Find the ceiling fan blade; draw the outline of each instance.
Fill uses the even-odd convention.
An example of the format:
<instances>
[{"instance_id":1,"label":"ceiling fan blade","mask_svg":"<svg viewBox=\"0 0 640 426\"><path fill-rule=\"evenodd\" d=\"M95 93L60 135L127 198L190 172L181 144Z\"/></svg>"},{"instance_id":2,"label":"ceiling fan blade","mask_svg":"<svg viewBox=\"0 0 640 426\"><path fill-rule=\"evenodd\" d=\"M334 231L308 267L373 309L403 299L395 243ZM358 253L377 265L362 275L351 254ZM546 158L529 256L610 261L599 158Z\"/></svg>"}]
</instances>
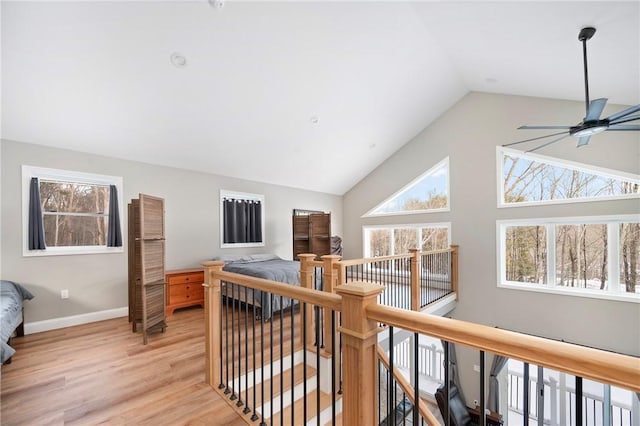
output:
<instances>
[{"instance_id":1,"label":"ceiling fan blade","mask_svg":"<svg viewBox=\"0 0 640 426\"><path fill-rule=\"evenodd\" d=\"M588 145L589 141L590 141L591 135L587 135L589 136L583 136L578 139L577 148L587 145Z\"/></svg>"},{"instance_id":2,"label":"ceiling fan blade","mask_svg":"<svg viewBox=\"0 0 640 426\"><path fill-rule=\"evenodd\" d=\"M559 141L569 136L569 134L568 133L558 138L552 140L546 143L529 150L525 151L528 152L532 152L540 149Z\"/></svg>"},{"instance_id":3,"label":"ceiling fan blade","mask_svg":"<svg viewBox=\"0 0 640 426\"><path fill-rule=\"evenodd\" d=\"M594 100L590 102L588 110L584 121L598 120L607 102L607 98L600 98Z\"/></svg>"},{"instance_id":4,"label":"ceiling fan blade","mask_svg":"<svg viewBox=\"0 0 640 426\"><path fill-rule=\"evenodd\" d=\"M563 132L542 136L528 139L510 143L501 146L506 147L522 143L538 140L554 136L563 135L568 136L568 132Z\"/></svg>"},{"instance_id":5,"label":"ceiling fan blade","mask_svg":"<svg viewBox=\"0 0 640 426\"><path fill-rule=\"evenodd\" d=\"M570 129L571 126L530 126L524 125L526 126L521 126L517 128L520 129L525 129L529 130L534 129L532 130L541 129Z\"/></svg>"},{"instance_id":6,"label":"ceiling fan blade","mask_svg":"<svg viewBox=\"0 0 640 426\"><path fill-rule=\"evenodd\" d=\"M610 122L610 125L614 125L623 123L640 119L640 115L635 115L637 116L624 117L626 118L619 119L613 122Z\"/></svg>"},{"instance_id":7,"label":"ceiling fan blade","mask_svg":"<svg viewBox=\"0 0 640 426\"><path fill-rule=\"evenodd\" d=\"M630 114L640 111L640 104L638 105L632 106L624 110L610 116L607 119L611 122L615 121Z\"/></svg>"},{"instance_id":8,"label":"ceiling fan blade","mask_svg":"<svg viewBox=\"0 0 640 426\"><path fill-rule=\"evenodd\" d=\"M610 125L608 129L606 130L623 131L640 131L640 125L628 124L613 124L615 125Z\"/></svg>"}]
</instances>

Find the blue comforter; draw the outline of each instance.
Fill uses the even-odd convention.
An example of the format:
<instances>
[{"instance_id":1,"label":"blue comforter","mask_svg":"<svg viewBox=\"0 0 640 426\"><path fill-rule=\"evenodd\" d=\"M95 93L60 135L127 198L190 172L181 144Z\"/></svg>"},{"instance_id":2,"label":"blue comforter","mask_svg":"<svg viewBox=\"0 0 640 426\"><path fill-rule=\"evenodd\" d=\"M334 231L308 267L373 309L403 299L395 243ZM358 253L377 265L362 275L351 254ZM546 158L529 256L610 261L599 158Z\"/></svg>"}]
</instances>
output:
<instances>
[{"instance_id":1,"label":"blue comforter","mask_svg":"<svg viewBox=\"0 0 640 426\"><path fill-rule=\"evenodd\" d=\"M7 342L17 327L23 320L22 311L23 301L32 299L34 296L29 291L19 284L10 281L0 280L0 357L2 364L15 353L15 350L9 346Z\"/></svg>"}]
</instances>

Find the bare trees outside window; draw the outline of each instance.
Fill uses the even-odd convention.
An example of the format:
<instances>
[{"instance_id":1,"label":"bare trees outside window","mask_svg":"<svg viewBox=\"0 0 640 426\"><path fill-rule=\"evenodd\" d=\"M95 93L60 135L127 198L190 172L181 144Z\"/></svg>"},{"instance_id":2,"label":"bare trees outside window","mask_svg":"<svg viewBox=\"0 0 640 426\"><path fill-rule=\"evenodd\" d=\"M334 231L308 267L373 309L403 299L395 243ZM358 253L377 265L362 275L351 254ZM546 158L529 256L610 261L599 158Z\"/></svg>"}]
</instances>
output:
<instances>
[{"instance_id":1,"label":"bare trees outside window","mask_svg":"<svg viewBox=\"0 0 640 426\"><path fill-rule=\"evenodd\" d=\"M50 247L65 246L102 246L106 244L109 204L109 185L93 185L77 183L46 181L40 181L40 189L46 245Z\"/></svg>"},{"instance_id":2,"label":"bare trees outside window","mask_svg":"<svg viewBox=\"0 0 640 426\"><path fill-rule=\"evenodd\" d=\"M500 164L502 169L500 186L502 194L501 205L506 206L521 205L529 203L536 204L553 202L582 201L604 199L636 197L640 195L640 177L612 170L606 170L543 156L502 148L500 152Z\"/></svg>"},{"instance_id":3,"label":"bare trees outside window","mask_svg":"<svg viewBox=\"0 0 640 426\"><path fill-rule=\"evenodd\" d=\"M640 293L640 223L637 216L602 218L592 217L550 220L546 219L499 222L500 242L501 284L515 283L533 285L539 288L560 288L622 294L627 293Z\"/></svg>"},{"instance_id":4,"label":"bare trees outside window","mask_svg":"<svg viewBox=\"0 0 640 426\"><path fill-rule=\"evenodd\" d=\"M365 253L365 257L374 257L405 254L409 253L410 249L416 248L423 251L428 251L444 249L450 246L449 232L450 224L418 224L414 225L390 225L378 227L364 227Z\"/></svg>"}]
</instances>

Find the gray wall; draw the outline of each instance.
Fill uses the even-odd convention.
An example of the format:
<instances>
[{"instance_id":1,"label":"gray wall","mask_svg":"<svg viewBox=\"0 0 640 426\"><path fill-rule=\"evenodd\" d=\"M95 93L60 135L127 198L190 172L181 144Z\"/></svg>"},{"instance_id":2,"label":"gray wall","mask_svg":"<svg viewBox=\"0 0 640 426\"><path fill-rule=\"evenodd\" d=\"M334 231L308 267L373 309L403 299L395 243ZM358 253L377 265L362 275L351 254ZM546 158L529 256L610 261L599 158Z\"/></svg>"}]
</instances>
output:
<instances>
[{"instance_id":1,"label":"gray wall","mask_svg":"<svg viewBox=\"0 0 640 426\"><path fill-rule=\"evenodd\" d=\"M166 222L166 269L173 269L198 266L201 262L219 254L246 253L274 253L286 259L292 258L292 237L291 214L294 208L332 211L332 234L342 235L342 199L338 196L153 165L4 140L1 143L1 197L2 240L0 255L2 278L23 283L37 296L25 306L26 322L32 322L125 307L127 306L127 218L122 221L125 252L119 254L31 257L22 257L21 165L28 165L118 176L123 176L123 194L119 195L125 204L142 193L165 198ZM242 249L221 249L219 233L219 189L261 194L265 196L266 227L265 232L266 244L264 248ZM60 300L60 289L69 289L69 300Z\"/></svg>"},{"instance_id":2,"label":"gray wall","mask_svg":"<svg viewBox=\"0 0 640 426\"><path fill-rule=\"evenodd\" d=\"M584 104L576 102L476 93L470 93L352 189L344 197L345 257L362 257L362 226L372 224L449 221L452 225L452 243L460 245L460 301L451 315L455 318L636 355L640 355L640 304L529 292L497 288L496 263L496 220L536 217L631 214L640 212L640 200L629 200L497 209L496 146L502 144L543 134L514 129L523 124L574 124L584 116ZM451 212L379 218L360 218L363 214L447 155L450 156ZM607 132L594 137L590 146L576 150L573 138L558 143L540 153L575 161L640 174L640 138L638 133ZM478 364L478 353L473 351L460 351L461 373L466 396L471 401L478 398L477 373L472 372L472 364ZM602 115L606 116L623 108L609 105Z\"/></svg>"}]
</instances>

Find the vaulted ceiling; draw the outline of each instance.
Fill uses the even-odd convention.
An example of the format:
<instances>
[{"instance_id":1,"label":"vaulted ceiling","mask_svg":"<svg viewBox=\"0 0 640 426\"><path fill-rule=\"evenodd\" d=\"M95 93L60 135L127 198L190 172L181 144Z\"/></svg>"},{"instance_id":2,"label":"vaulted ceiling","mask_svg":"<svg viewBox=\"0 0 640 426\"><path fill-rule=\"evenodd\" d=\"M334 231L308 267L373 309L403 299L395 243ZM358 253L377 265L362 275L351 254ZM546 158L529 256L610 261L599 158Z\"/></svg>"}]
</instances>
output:
<instances>
[{"instance_id":1,"label":"vaulted ceiling","mask_svg":"<svg viewBox=\"0 0 640 426\"><path fill-rule=\"evenodd\" d=\"M588 45L591 97L608 97L611 104L640 104L640 2L618 2L401 2L286 2L198 1L89 2L2 2L2 138L111 156L342 195L471 90L573 100L584 100L582 49L576 37L581 27L594 26L598 31ZM171 55L176 54L185 64L172 64Z\"/></svg>"}]
</instances>

